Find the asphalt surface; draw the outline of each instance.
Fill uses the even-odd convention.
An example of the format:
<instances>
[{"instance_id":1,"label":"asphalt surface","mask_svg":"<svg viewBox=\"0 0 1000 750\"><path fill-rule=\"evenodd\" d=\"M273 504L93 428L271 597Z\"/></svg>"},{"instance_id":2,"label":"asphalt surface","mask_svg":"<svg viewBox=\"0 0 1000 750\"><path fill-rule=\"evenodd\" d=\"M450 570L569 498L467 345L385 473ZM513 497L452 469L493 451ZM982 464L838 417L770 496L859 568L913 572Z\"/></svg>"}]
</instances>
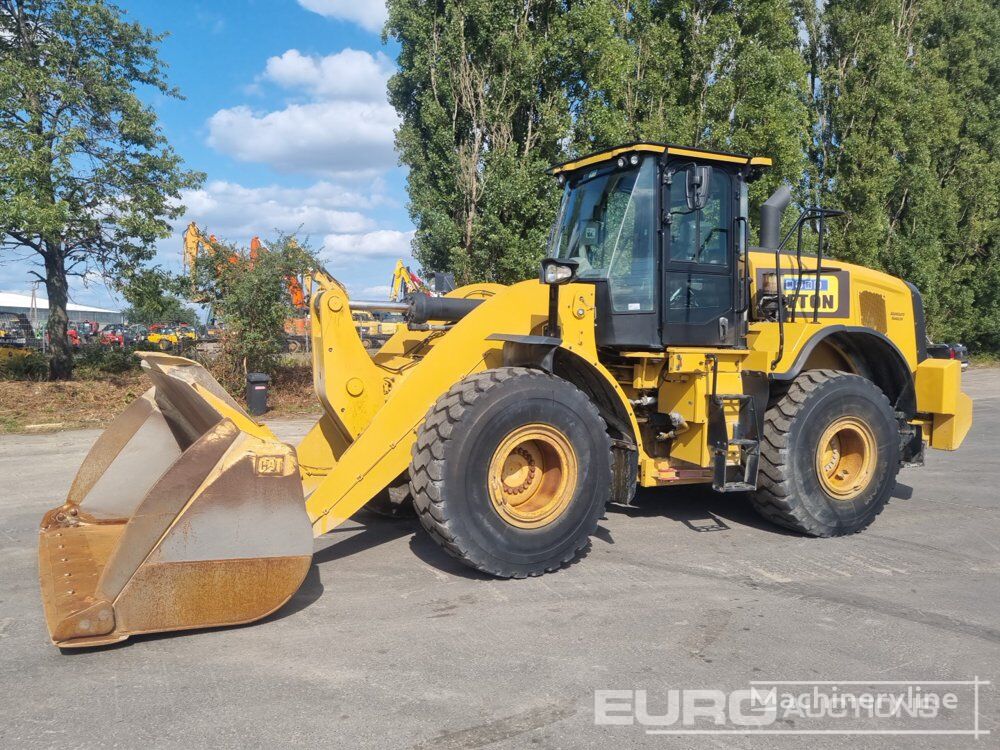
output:
<instances>
[{"instance_id":1,"label":"asphalt surface","mask_svg":"<svg viewBox=\"0 0 1000 750\"><path fill-rule=\"evenodd\" d=\"M998 747L997 684L1000 666L1000 369L966 374L965 387L976 402L975 427L959 453L929 452L926 468L902 471L893 502L867 532L848 538L818 541L787 534L756 518L744 498L682 488L643 492L639 508L609 510L587 558L558 573L525 581L489 581L452 562L411 520L385 520L365 514L316 542L314 566L294 600L267 620L250 626L138 638L108 649L61 653L47 641L37 585L36 528L43 511L60 503L96 430L0 439L0 747L376 747L380 748L717 747ZM595 689L646 689L650 713L663 713L672 689L745 690L751 680L973 680L993 681L979 689L981 736L839 736L649 735L647 723L605 726L595 724ZM966 685L960 706L926 727L972 729ZM307 424L285 421L274 426L289 441L304 433ZM780 731L821 726L804 719L778 722ZM866 730L890 725L861 721Z\"/></svg>"}]
</instances>

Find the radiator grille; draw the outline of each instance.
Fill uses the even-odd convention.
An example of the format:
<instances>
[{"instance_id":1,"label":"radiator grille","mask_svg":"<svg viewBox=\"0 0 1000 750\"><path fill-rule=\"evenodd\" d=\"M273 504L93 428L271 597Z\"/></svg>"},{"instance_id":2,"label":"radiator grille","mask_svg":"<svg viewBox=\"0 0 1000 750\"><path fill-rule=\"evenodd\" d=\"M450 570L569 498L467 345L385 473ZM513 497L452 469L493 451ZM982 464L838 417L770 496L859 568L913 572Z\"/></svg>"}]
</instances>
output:
<instances>
[{"instance_id":1,"label":"radiator grille","mask_svg":"<svg viewBox=\"0 0 1000 750\"><path fill-rule=\"evenodd\" d=\"M885 298L882 294L866 291L860 292L860 302L861 320L863 325L883 333L887 333L887 318Z\"/></svg>"}]
</instances>

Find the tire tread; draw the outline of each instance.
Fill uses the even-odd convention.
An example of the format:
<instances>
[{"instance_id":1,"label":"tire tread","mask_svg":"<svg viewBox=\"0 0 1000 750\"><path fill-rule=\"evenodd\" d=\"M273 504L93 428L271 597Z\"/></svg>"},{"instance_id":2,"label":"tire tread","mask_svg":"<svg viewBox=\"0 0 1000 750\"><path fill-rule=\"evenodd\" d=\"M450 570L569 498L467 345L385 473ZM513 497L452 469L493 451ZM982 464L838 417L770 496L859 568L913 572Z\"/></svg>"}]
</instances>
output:
<instances>
[{"instance_id":1,"label":"tire tread","mask_svg":"<svg viewBox=\"0 0 1000 750\"><path fill-rule=\"evenodd\" d=\"M511 567L499 567L476 548L457 538L449 519L443 486L444 465L454 426L461 421L465 412L501 384L515 378L535 378L541 380L567 382L543 371L520 367L503 367L474 374L453 385L430 409L420 427L413 447L410 471L410 484L414 507L421 524L430 535L448 554L473 568L501 578L523 578L556 571L577 559L590 546L589 538L596 528L600 514L594 516L573 545L555 561L536 570L524 571ZM595 405L580 392L581 397L594 420L604 423ZM610 455L611 443L608 437L607 448Z\"/></svg>"},{"instance_id":2,"label":"tire tread","mask_svg":"<svg viewBox=\"0 0 1000 750\"><path fill-rule=\"evenodd\" d=\"M791 470L789 464L788 437L792 427L809 398L821 387L835 379L845 377L858 377L839 370L807 370L794 379L788 388L774 397L765 414L763 434L760 444L760 459L757 491L751 494L751 503L759 515L780 526L811 536L830 536L829 528L813 516L792 489L790 478ZM873 392L873 396L891 409L888 400L880 389L867 379L860 378ZM872 517L872 521L888 503L887 499Z\"/></svg>"}]
</instances>

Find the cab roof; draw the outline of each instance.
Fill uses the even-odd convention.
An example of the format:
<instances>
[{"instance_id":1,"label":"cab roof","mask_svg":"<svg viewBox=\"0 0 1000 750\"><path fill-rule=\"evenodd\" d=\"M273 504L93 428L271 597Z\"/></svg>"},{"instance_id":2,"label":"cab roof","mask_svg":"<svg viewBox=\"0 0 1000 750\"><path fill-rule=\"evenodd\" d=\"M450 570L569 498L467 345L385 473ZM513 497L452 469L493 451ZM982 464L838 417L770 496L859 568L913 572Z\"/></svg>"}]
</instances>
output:
<instances>
[{"instance_id":1,"label":"cab roof","mask_svg":"<svg viewBox=\"0 0 1000 750\"><path fill-rule=\"evenodd\" d=\"M621 154L641 151L686 157L711 161L740 164L759 167L770 167L773 161L768 157L760 157L710 150L679 146L673 144L649 142L637 142L622 145L580 157L576 159L552 166L548 171L552 175L571 172L584 167L613 159Z\"/></svg>"}]
</instances>

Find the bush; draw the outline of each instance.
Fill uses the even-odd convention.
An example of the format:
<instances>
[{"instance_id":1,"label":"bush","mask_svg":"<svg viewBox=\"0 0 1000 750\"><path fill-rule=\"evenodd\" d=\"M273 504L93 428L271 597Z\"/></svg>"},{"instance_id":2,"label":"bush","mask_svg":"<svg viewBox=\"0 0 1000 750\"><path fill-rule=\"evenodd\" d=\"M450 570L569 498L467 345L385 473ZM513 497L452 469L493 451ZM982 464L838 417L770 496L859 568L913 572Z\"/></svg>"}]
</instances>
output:
<instances>
[{"instance_id":1,"label":"bush","mask_svg":"<svg viewBox=\"0 0 1000 750\"><path fill-rule=\"evenodd\" d=\"M219 354L212 371L218 380L231 391L242 388L246 371L273 373L286 349L284 326L288 318L298 313L292 301L289 279L297 278L310 269L318 267L318 262L305 247L290 236L281 236L254 253L221 243L212 244L206 249L205 261L195 265L195 284L199 298L211 299L215 313L224 326L224 332L219 341Z\"/></svg>"},{"instance_id":2,"label":"bush","mask_svg":"<svg viewBox=\"0 0 1000 750\"><path fill-rule=\"evenodd\" d=\"M85 378L99 377L99 374L120 374L140 368L140 359L134 355L135 349L103 346L96 344L88 344L80 349L74 356L75 366L80 370L79 374Z\"/></svg>"},{"instance_id":3,"label":"bush","mask_svg":"<svg viewBox=\"0 0 1000 750\"><path fill-rule=\"evenodd\" d=\"M93 369L99 369L104 360L106 351L105 348L96 343L88 343L77 350L74 354L74 366L77 367Z\"/></svg>"},{"instance_id":4,"label":"bush","mask_svg":"<svg viewBox=\"0 0 1000 750\"><path fill-rule=\"evenodd\" d=\"M42 381L47 379L49 371L48 359L39 351L27 349L1 349L0 354L0 380Z\"/></svg>"},{"instance_id":5,"label":"bush","mask_svg":"<svg viewBox=\"0 0 1000 750\"><path fill-rule=\"evenodd\" d=\"M139 358L135 356L133 348L110 348L106 350L103 361L100 366L101 371L111 374L121 374L131 370L138 369L141 365Z\"/></svg>"}]
</instances>

